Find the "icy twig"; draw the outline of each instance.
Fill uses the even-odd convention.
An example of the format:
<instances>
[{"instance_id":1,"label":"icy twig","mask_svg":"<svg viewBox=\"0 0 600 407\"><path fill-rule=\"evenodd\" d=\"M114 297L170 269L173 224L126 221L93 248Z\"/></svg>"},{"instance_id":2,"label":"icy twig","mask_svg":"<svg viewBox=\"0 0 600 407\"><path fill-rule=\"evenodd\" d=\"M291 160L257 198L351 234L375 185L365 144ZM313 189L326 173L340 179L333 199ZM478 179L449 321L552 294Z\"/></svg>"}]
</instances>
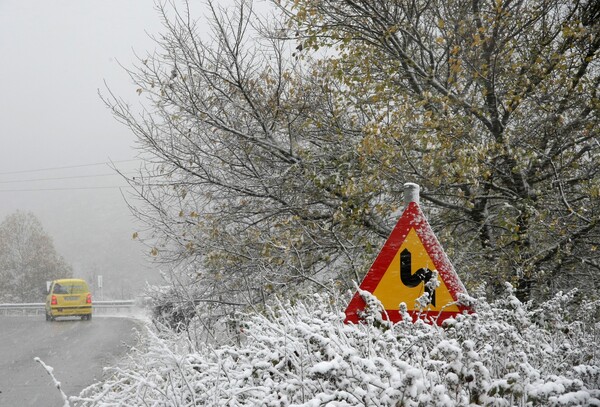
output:
<instances>
[{"instance_id":1,"label":"icy twig","mask_svg":"<svg viewBox=\"0 0 600 407\"><path fill-rule=\"evenodd\" d=\"M55 386L59 391L60 392L64 402L63 407L70 407L70 403L69 403L67 395L63 392L61 385L61 384L56 378L53 373L53 367L46 365L40 358L36 357L35 356L34 360L42 365L42 366L50 376L51 377L53 381Z\"/></svg>"}]
</instances>

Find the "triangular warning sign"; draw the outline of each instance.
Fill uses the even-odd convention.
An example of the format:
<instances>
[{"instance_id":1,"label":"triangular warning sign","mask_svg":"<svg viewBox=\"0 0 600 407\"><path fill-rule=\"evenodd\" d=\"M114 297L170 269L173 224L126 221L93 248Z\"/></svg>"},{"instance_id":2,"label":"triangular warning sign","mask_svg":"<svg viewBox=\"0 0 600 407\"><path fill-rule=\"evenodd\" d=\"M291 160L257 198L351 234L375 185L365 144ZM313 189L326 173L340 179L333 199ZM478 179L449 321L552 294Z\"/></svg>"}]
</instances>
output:
<instances>
[{"instance_id":1,"label":"triangular warning sign","mask_svg":"<svg viewBox=\"0 0 600 407\"><path fill-rule=\"evenodd\" d=\"M370 292L380 300L390 321L396 322L402 319L398 305L403 302L413 318L417 315L441 324L447 318L466 311L471 312L470 308L457 304L458 294L466 291L417 203L410 202L383 247L360 286L360 290ZM358 323L360 311L367 305L357 291L346 309L346 322ZM431 303L424 309L418 305L417 299L423 298L426 292L431 299ZM437 275L438 285L430 280Z\"/></svg>"}]
</instances>

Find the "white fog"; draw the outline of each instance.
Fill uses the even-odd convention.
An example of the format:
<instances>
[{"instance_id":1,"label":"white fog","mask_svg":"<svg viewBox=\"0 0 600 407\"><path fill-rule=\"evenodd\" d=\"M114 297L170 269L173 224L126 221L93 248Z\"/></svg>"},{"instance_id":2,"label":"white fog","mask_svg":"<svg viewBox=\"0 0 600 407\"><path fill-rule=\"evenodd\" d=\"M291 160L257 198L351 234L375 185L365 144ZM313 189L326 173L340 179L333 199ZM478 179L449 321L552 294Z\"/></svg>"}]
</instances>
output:
<instances>
[{"instance_id":1,"label":"white fog","mask_svg":"<svg viewBox=\"0 0 600 407\"><path fill-rule=\"evenodd\" d=\"M105 295L120 296L134 295L143 285L146 278L157 280L156 268L147 264L143 248L130 237L139 228L121 196L128 190L119 187L127 184L105 163L112 161L125 171L139 166L133 146L133 137L127 129L115 121L100 99L97 91L105 91L105 83L116 92L135 101L135 89L119 63L129 67L134 61L134 52L143 53L154 48L149 35L160 30L160 21L153 2L144 0L76 2L63 0L47 1L31 1L5 0L0 3L0 43L2 90L0 98L0 221L16 211L32 212L40 221L48 234L53 238L56 250L73 266L73 274L87 278L99 274L104 276Z\"/></svg>"}]
</instances>

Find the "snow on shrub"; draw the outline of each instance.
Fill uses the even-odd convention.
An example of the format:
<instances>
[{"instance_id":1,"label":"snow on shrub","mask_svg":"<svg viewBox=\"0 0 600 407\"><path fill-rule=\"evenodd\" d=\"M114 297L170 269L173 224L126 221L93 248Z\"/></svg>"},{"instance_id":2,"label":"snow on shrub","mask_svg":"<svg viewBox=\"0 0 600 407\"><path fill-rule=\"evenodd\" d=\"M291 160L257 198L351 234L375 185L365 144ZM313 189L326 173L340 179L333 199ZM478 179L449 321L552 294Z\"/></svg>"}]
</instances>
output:
<instances>
[{"instance_id":1,"label":"snow on shrub","mask_svg":"<svg viewBox=\"0 0 600 407\"><path fill-rule=\"evenodd\" d=\"M83 406L195 406L199 405L230 406L460 406L473 405L496 406L600 406L600 388L598 303L578 298L576 293L560 294L550 301L532 309L518 301L509 287L505 298L490 304L481 299L476 302L477 313L449 319L440 327L419 321L390 324L377 318L371 318L372 323L345 326L342 303L320 295L294 303L279 303L266 308L264 313L238 314L242 326L241 339L219 346L195 346L180 334L158 334L151 327L143 338L144 350L133 350L128 368L112 368L110 378L85 390L72 400Z\"/></svg>"}]
</instances>

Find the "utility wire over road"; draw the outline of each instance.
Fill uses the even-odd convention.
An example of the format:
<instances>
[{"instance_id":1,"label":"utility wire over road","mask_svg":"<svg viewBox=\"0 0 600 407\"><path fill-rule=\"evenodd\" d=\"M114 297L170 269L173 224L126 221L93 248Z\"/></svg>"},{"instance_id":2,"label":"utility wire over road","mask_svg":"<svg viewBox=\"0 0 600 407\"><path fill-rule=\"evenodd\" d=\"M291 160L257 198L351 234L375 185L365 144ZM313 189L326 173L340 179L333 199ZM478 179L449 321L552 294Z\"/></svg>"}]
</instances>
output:
<instances>
[{"instance_id":1,"label":"utility wire over road","mask_svg":"<svg viewBox=\"0 0 600 407\"><path fill-rule=\"evenodd\" d=\"M7 175L27 173L40 172L60 170L87 167L91 167L105 165L109 166L113 164L117 164L121 163L141 161L140 159L127 159L129 160L110 161L95 163L74 165L70 166L61 166L45 168L24 170L12 171L4 172L0 172L0 176Z\"/></svg>"},{"instance_id":2,"label":"utility wire over road","mask_svg":"<svg viewBox=\"0 0 600 407\"><path fill-rule=\"evenodd\" d=\"M140 162L140 159L128 159L126 160L111 161L65 166L60 166L0 172L0 193L32 192L43 191L64 191L87 190L117 189L130 188L123 180L123 174L128 175L133 174L127 170L120 173L115 170L109 174L104 171L100 173L94 171L97 167L104 166L109 167L114 169L117 164L123 164ZM19 178L24 174L34 174L39 173L40 177L35 177ZM89 173L81 173L87 169L93 170ZM45 176L41 174L57 174L54 176ZM40 186L41 182L45 186ZM105 180L110 182L108 185ZM14 185L20 185L16 188ZM76 181L75 185L72 181Z\"/></svg>"}]
</instances>

